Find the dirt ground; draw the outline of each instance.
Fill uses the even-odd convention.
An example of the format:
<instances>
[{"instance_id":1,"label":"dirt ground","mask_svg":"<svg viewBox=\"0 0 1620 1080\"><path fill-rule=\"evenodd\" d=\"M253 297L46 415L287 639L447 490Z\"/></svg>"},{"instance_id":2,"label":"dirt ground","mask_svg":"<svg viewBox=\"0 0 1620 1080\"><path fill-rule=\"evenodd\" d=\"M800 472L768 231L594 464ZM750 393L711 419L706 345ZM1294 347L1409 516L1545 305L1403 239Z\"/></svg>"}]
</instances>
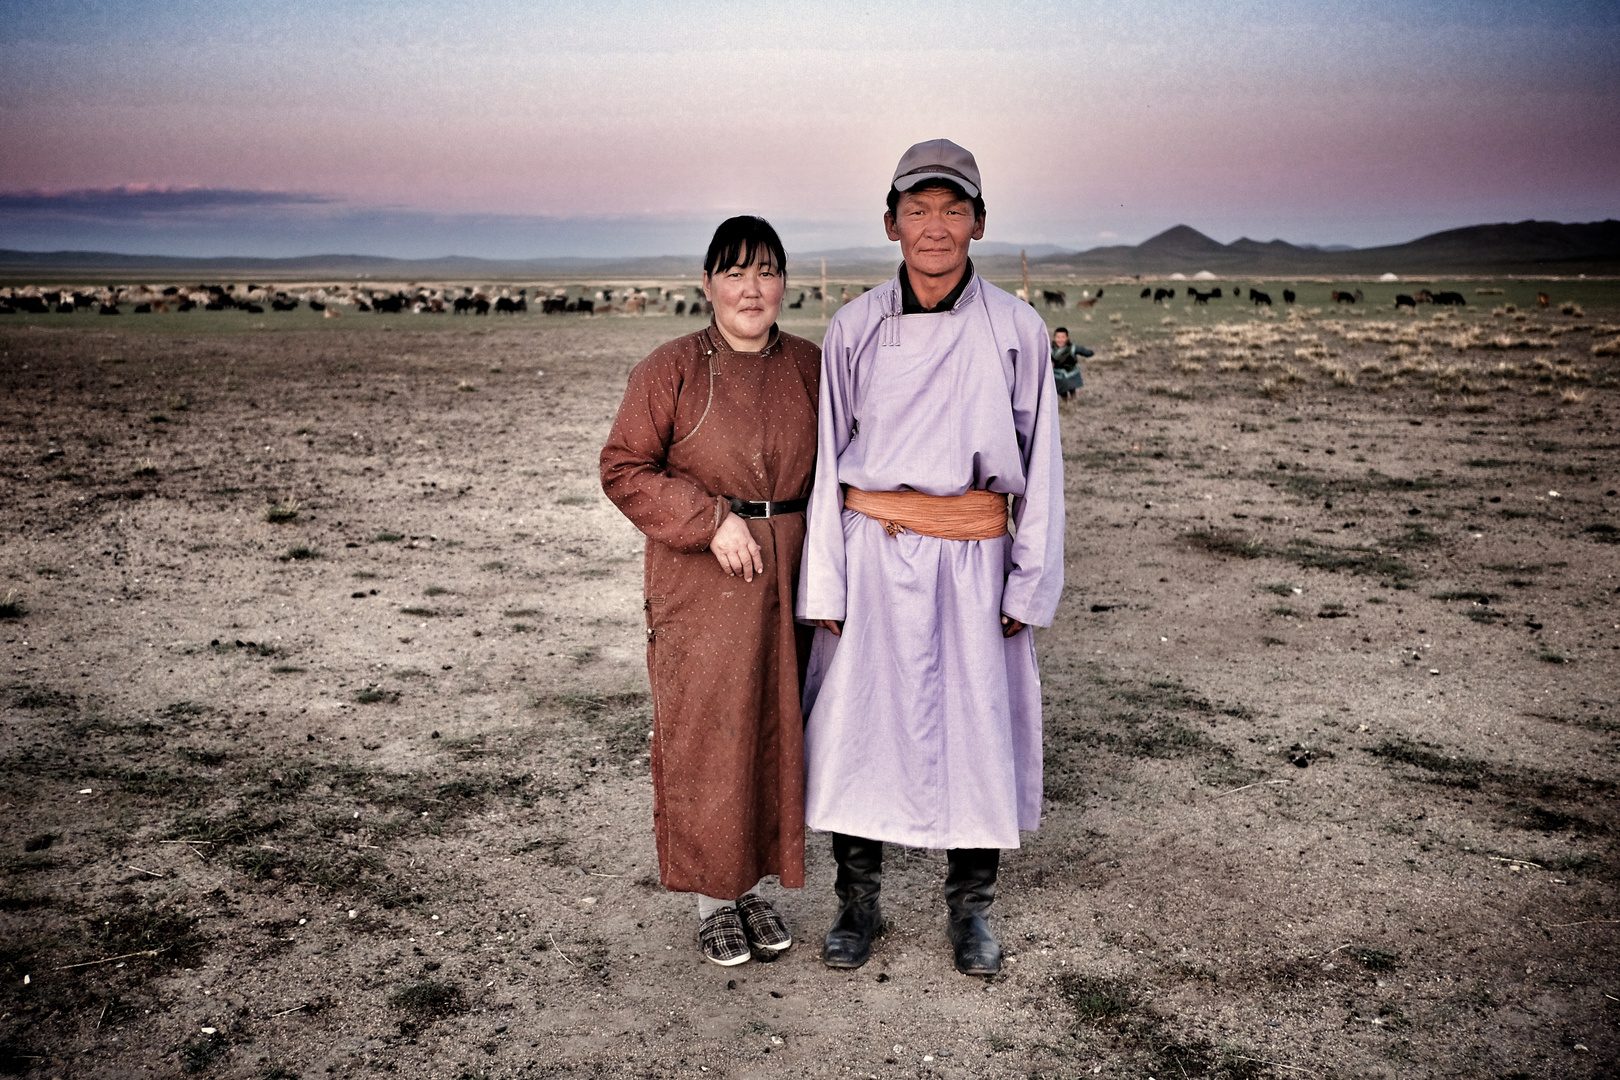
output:
<instances>
[{"instance_id":1,"label":"dirt ground","mask_svg":"<svg viewBox=\"0 0 1620 1080\"><path fill-rule=\"evenodd\" d=\"M1620 1073L1620 812L1620 437L1620 286L1583 282L1580 315L1529 308L1541 284L1465 282L1466 310L1342 310L1307 283L1296 307L1152 305L1119 285L1094 309L1047 313L1097 349L1081 393L1061 408L1069 496L1068 589L1055 626L1037 632L1046 700L1046 821L1004 865L995 921L1010 957L989 982L955 975L943 937L942 852L892 850L884 895L889 927L866 968L833 974L816 957L834 905L826 837L811 837L809 887L776 895L798 943L777 962L720 970L698 957L693 903L658 888L650 819L639 536L599 493L594 462L629 368L655 345L698 324L674 318L356 316L336 327L224 315L8 317L0 325L0 637L5 641L0 740L0 1073L28 1076L412 1077L1601 1077ZM783 325L818 340L820 321Z\"/></svg>"}]
</instances>

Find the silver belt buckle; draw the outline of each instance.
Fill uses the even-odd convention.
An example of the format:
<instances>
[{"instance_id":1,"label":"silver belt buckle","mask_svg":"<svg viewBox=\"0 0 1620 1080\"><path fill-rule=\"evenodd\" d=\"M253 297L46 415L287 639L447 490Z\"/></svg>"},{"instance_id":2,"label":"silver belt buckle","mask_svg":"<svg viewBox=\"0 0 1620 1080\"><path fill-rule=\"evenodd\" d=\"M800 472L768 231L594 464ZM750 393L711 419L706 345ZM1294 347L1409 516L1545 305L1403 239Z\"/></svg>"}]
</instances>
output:
<instances>
[{"instance_id":1,"label":"silver belt buckle","mask_svg":"<svg viewBox=\"0 0 1620 1080\"><path fill-rule=\"evenodd\" d=\"M762 503L765 512L760 516L766 519L772 518L772 503L767 500Z\"/></svg>"}]
</instances>

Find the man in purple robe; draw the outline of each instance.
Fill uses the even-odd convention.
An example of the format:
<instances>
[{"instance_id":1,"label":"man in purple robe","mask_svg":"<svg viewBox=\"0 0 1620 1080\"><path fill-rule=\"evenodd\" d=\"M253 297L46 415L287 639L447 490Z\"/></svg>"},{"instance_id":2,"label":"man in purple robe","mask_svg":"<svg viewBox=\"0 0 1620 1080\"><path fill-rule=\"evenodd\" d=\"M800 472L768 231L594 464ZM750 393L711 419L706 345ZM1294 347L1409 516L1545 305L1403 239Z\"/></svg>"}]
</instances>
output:
<instances>
[{"instance_id":1,"label":"man in purple robe","mask_svg":"<svg viewBox=\"0 0 1620 1080\"><path fill-rule=\"evenodd\" d=\"M805 690L808 826L833 833L840 911L826 937L823 960L833 968L859 968L882 924L878 903L884 842L948 850L947 928L959 972L986 975L999 971L1002 951L985 918L994 899L1000 850L1019 847L1019 833L1038 828L1042 793L1041 690L1030 626L1050 626L1063 586L1064 505L1056 394L1045 325L1033 308L974 274L968 244L984 234L985 210L974 156L945 139L908 149L893 177L884 225L905 259L895 277L838 310L823 343L816 475L809 506L796 617L817 625Z\"/></svg>"}]
</instances>

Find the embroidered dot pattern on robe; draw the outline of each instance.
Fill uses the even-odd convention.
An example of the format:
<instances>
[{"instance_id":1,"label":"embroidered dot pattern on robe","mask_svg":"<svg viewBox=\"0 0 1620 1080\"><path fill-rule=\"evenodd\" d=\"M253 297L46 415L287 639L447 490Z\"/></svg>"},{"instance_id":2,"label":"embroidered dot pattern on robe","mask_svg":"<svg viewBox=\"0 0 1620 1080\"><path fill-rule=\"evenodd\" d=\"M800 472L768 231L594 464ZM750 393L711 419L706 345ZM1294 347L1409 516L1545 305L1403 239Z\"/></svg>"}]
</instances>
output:
<instances>
[{"instance_id":1,"label":"embroidered dot pattern on robe","mask_svg":"<svg viewBox=\"0 0 1620 1080\"><path fill-rule=\"evenodd\" d=\"M806 521L802 512L745 520L766 568L750 582L727 575L707 548L734 498L777 503L809 495L815 454L820 355L814 343L775 330L761 353L737 353L713 327L662 345L634 369L600 462L603 491L646 536L645 576L648 660L655 714L652 753L655 830L662 882L668 889L734 898L772 873L787 887L803 886L804 762L799 690L809 633L792 619Z\"/></svg>"}]
</instances>

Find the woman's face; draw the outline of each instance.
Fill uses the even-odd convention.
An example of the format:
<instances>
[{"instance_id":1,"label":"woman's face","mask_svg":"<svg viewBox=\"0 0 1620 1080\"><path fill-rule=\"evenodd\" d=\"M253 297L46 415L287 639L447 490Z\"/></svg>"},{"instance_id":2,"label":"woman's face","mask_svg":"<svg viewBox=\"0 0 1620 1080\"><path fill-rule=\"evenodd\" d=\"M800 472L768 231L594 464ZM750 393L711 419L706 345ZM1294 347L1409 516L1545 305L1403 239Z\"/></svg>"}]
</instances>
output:
<instances>
[{"instance_id":1,"label":"woman's face","mask_svg":"<svg viewBox=\"0 0 1620 1080\"><path fill-rule=\"evenodd\" d=\"M704 291L712 306L717 326L730 344L739 351L759 351L767 344L771 327L777 321L786 289L785 279L768 251L757 251L753 262L746 266L735 265L704 276Z\"/></svg>"}]
</instances>

